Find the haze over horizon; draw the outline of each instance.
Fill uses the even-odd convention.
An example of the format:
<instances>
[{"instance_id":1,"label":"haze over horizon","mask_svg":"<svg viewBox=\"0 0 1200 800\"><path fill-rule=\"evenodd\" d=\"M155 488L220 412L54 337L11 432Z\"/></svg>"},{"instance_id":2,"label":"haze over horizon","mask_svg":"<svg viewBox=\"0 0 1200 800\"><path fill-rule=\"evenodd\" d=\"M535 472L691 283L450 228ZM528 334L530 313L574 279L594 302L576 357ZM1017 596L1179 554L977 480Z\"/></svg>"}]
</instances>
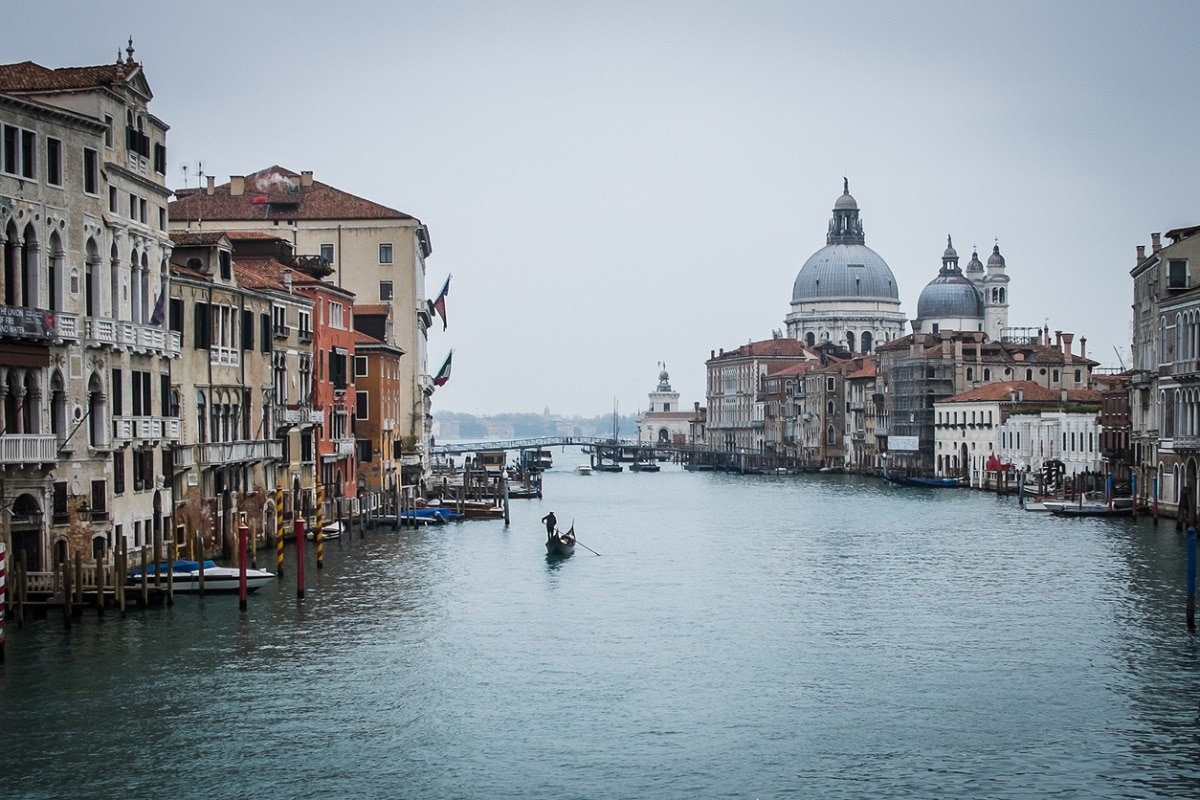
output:
<instances>
[{"instance_id":1,"label":"haze over horizon","mask_svg":"<svg viewBox=\"0 0 1200 800\"><path fill-rule=\"evenodd\" d=\"M431 298L451 273L447 328L430 331L427 370L433 374L453 348L453 377L433 395L434 410L488 415L537 409L582 417L644 409L663 361L685 408L703 400L708 353L771 337L788 313L793 281L807 257L824 245L826 227L845 176L862 212L867 245L884 257L897 279L904 314L915 315L917 295L936 276L949 233L963 262L999 243L1011 276L1009 325L1068 331L1088 339L1088 356L1107 366L1128 365L1134 252L1156 232L1200 223L1195 203L1200 166L1194 150L1200 110L1186 99L1198 67L1193 41L1200 5L1189 3L1014 2L990 5L941 2L549 3L343 4L215 1L176 6L140 0L107 3L11 1L0 39L6 62L31 60L50 68L110 63L130 39L155 95L150 110L168 124L169 185L197 186L201 171L219 182L277 164L422 219L434 242L424 289Z\"/></svg>"}]
</instances>

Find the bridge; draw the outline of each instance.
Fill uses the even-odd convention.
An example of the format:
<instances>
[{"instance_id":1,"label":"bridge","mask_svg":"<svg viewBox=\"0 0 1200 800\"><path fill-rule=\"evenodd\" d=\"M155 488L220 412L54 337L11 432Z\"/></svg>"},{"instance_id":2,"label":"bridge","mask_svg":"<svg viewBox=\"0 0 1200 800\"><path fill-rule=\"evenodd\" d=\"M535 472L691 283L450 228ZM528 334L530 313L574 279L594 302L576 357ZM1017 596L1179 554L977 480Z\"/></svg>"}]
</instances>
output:
<instances>
[{"instance_id":1,"label":"bridge","mask_svg":"<svg viewBox=\"0 0 1200 800\"><path fill-rule=\"evenodd\" d=\"M640 447L650 448L655 446L648 444L640 445L637 441L629 439L614 439L610 437L566 436L544 436L509 440L489 440L474 442L455 442L447 444L436 444L431 447L431 454L437 456L446 456L483 451L543 449L558 446L573 446L594 447L598 446L617 447Z\"/></svg>"}]
</instances>

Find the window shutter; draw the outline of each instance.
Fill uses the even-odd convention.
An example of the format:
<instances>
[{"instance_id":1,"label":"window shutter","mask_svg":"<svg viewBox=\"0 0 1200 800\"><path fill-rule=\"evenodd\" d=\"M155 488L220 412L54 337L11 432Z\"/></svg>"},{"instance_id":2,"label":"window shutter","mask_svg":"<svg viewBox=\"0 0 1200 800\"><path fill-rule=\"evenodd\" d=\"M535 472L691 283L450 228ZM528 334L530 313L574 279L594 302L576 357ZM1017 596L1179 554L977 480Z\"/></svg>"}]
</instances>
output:
<instances>
[{"instance_id":1,"label":"window shutter","mask_svg":"<svg viewBox=\"0 0 1200 800\"><path fill-rule=\"evenodd\" d=\"M254 347L254 335L253 326L254 312L243 309L242 316L242 347L243 351L251 351Z\"/></svg>"},{"instance_id":2,"label":"window shutter","mask_svg":"<svg viewBox=\"0 0 1200 800\"><path fill-rule=\"evenodd\" d=\"M269 314L260 314L261 344L260 342L261 352L266 353L271 352L273 348L273 338L272 319Z\"/></svg>"},{"instance_id":3,"label":"window shutter","mask_svg":"<svg viewBox=\"0 0 1200 800\"><path fill-rule=\"evenodd\" d=\"M195 349L208 349L210 346L210 306L206 303L196 303L194 307L195 339L194 345Z\"/></svg>"}]
</instances>

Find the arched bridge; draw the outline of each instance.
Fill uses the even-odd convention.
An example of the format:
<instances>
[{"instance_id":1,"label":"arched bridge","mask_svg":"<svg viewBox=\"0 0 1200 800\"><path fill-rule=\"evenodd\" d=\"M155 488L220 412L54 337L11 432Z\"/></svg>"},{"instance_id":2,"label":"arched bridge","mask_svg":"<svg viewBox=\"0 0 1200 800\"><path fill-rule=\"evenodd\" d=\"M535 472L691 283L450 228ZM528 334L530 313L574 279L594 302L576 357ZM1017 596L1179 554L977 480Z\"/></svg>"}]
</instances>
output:
<instances>
[{"instance_id":1,"label":"arched bridge","mask_svg":"<svg viewBox=\"0 0 1200 800\"><path fill-rule=\"evenodd\" d=\"M576 445L586 447L602 446L619 447L639 447L638 442L630 439L615 439L608 437L565 436L545 436L506 440L491 440L468 442L439 443L431 446L431 453L436 456L446 456L490 450L523 450Z\"/></svg>"}]
</instances>

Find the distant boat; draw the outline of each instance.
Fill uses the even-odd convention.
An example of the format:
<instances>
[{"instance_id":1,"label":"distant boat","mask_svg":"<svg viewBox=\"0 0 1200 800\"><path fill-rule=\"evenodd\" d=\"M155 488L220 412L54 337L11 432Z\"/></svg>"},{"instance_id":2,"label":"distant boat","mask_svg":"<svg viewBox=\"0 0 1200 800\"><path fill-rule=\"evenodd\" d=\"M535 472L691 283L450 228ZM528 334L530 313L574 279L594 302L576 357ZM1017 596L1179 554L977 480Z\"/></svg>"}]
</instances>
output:
<instances>
[{"instance_id":1,"label":"distant boat","mask_svg":"<svg viewBox=\"0 0 1200 800\"><path fill-rule=\"evenodd\" d=\"M637 472L660 472L660 466L653 461L636 461L630 465L630 470Z\"/></svg>"},{"instance_id":2,"label":"distant boat","mask_svg":"<svg viewBox=\"0 0 1200 800\"><path fill-rule=\"evenodd\" d=\"M589 464L580 464L575 467L575 471L581 475L592 475L593 467Z\"/></svg>"},{"instance_id":3,"label":"distant boat","mask_svg":"<svg viewBox=\"0 0 1200 800\"><path fill-rule=\"evenodd\" d=\"M333 539L340 538L342 534L342 526L340 522L334 521L323 525L322 530L322 539ZM316 531L315 525L309 527L305 535L307 539L311 540L315 539Z\"/></svg>"},{"instance_id":4,"label":"distant boat","mask_svg":"<svg viewBox=\"0 0 1200 800\"><path fill-rule=\"evenodd\" d=\"M593 470L601 472L622 472L624 468L621 464L613 462L598 461L593 468Z\"/></svg>"},{"instance_id":5,"label":"distant boat","mask_svg":"<svg viewBox=\"0 0 1200 800\"><path fill-rule=\"evenodd\" d=\"M966 485L958 478L949 477L894 476L889 473L885 460L883 471L883 476L887 482L910 487L943 488L959 488Z\"/></svg>"}]
</instances>

